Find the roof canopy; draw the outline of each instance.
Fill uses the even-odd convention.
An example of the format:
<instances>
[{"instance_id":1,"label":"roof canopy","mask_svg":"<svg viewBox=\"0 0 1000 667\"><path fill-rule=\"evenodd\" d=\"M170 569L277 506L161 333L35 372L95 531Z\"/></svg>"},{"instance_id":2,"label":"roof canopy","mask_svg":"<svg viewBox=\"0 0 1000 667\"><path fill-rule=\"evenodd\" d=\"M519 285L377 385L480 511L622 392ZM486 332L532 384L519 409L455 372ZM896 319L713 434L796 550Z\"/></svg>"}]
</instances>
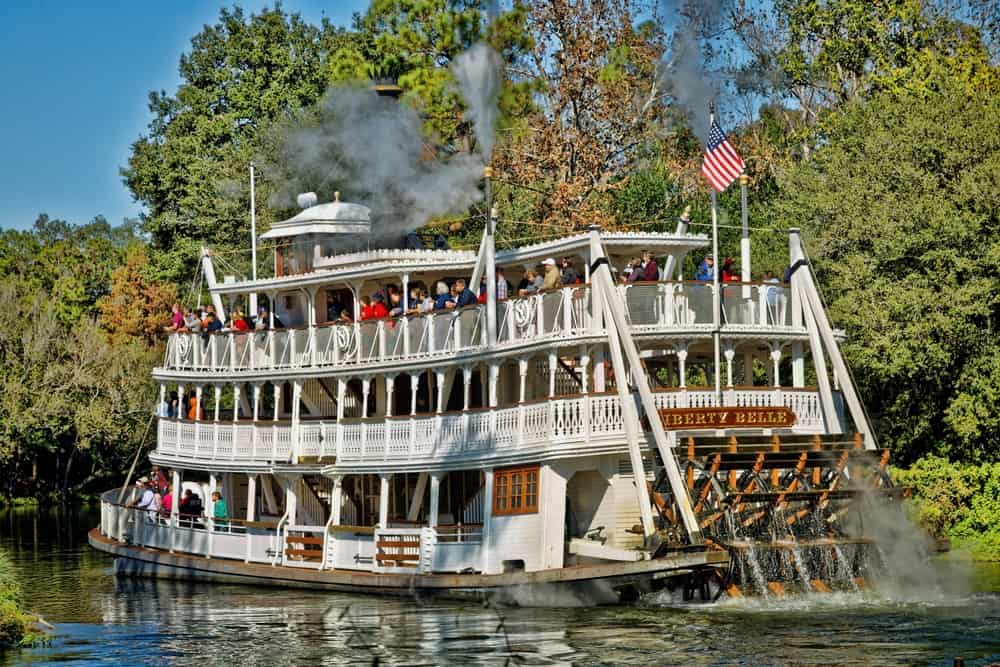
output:
<instances>
[{"instance_id":1,"label":"roof canopy","mask_svg":"<svg viewBox=\"0 0 1000 667\"><path fill-rule=\"evenodd\" d=\"M303 210L291 218L274 224L270 230L261 236L262 239L269 239L289 237L310 234L370 234L370 209L362 205L337 201L315 205Z\"/></svg>"}]
</instances>

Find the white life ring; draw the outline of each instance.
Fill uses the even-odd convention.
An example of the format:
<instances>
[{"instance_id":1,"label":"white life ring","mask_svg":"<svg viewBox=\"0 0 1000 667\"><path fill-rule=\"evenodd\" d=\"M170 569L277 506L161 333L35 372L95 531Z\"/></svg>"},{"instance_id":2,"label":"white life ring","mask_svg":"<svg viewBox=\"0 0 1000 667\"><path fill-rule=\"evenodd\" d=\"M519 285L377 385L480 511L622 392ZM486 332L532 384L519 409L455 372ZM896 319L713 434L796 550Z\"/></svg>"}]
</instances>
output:
<instances>
[{"instance_id":1,"label":"white life ring","mask_svg":"<svg viewBox=\"0 0 1000 667\"><path fill-rule=\"evenodd\" d=\"M514 302L513 312L515 324L518 328L523 329L529 326L534 320L537 309L533 299L526 299Z\"/></svg>"}]
</instances>

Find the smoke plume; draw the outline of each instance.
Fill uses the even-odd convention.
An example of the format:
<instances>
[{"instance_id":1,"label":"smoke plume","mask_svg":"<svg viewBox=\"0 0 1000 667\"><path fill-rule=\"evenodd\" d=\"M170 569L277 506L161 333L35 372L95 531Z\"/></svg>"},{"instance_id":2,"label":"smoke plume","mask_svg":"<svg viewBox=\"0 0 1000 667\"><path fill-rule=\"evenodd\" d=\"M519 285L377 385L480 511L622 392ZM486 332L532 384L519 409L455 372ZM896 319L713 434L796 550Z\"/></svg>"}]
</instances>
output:
<instances>
[{"instance_id":1,"label":"smoke plume","mask_svg":"<svg viewBox=\"0 0 1000 667\"><path fill-rule=\"evenodd\" d=\"M373 209L371 243L396 248L405 233L426 224L433 217L464 211L483 197L479 187L483 165L482 158L473 154L459 154L448 157L435 156L433 148L427 145L421 133L421 119L411 108L395 100L358 87L336 86L330 88L318 106L312 122L286 129L279 138L282 168L286 173L284 187L272 204L289 208L295 193L310 190L320 192L320 201L329 201L334 190L341 191L343 200L362 203ZM354 245L362 245L370 239L356 239Z\"/></svg>"},{"instance_id":2,"label":"smoke plume","mask_svg":"<svg viewBox=\"0 0 1000 667\"><path fill-rule=\"evenodd\" d=\"M497 114L497 102L501 81L501 69L502 59L494 50L484 43L478 43L457 57L452 64L452 71L458 83L459 90L468 107L468 111L478 143L478 149L488 163L489 162L494 141L494 130Z\"/></svg>"},{"instance_id":3,"label":"smoke plume","mask_svg":"<svg viewBox=\"0 0 1000 667\"><path fill-rule=\"evenodd\" d=\"M721 3L716 0L661 0L661 14L673 27L669 43L668 53L661 69L661 85L676 107L683 111L696 135L704 142L707 138L709 125L709 104L720 96L719 79L705 66L705 54L702 48L702 40L717 32L721 19Z\"/></svg>"}]
</instances>

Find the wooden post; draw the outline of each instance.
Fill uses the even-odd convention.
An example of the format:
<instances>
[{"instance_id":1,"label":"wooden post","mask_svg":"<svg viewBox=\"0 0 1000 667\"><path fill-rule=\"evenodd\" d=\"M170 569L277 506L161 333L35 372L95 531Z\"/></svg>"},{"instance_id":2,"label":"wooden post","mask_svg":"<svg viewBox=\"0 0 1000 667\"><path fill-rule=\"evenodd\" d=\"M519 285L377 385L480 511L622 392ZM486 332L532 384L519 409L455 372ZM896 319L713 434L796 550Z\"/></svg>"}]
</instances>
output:
<instances>
[{"instance_id":1,"label":"wooden post","mask_svg":"<svg viewBox=\"0 0 1000 667\"><path fill-rule=\"evenodd\" d=\"M780 471L778 468L772 468L770 483L772 490L778 486ZM771 452L780 452L781 448L780 443L780 437L776 434L771 437Z\"/></svg>"},{"instance_id":2,"label":"wooden post","mask_svg":"<svg viewBox=\"0 0 1000 667\"><path fill-rule=\"evenodd\" d=\"M737 485L737 473L735 469L731 469L728 474L728 486L730 490L735 490ZM738 442L735 436L729 436L727 452L731 453L736 453L738 450Z\"/></svg>"}]
</instances>

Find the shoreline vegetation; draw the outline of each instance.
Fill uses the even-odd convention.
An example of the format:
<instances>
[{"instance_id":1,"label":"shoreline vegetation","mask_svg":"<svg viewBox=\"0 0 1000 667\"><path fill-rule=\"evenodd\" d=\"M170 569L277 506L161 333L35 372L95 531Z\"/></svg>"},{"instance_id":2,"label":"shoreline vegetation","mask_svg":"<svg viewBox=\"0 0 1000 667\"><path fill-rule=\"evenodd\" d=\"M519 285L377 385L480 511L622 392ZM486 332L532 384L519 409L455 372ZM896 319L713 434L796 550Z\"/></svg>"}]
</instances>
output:
<instances>
[{"instance_id":1,"label":"shoreline vegetation","mask_svg":"<svg viewBox=\"0 0 1000 667\"><path fill-rule=\"evenodd\" d=\"M20 587L15 577L11 563L4 553L0 551L0 651L9 648L32 645L40 641L43 635L37 631L42 620L20 609Z\"/></svg>"},{"instance_id":2,"label":"shoreline vegetation","mask_svg":"<svg viewBox=\"0 0 1000 667\"><path fill-rule=\"evenodd\" d=\"M992 1L968 0L959 3L777 0L735 4L733 12L697 11L658 22L653 1L519 0L488 23L485 3L444 0L376 0L348 26L314 25L277 4L253 14L229 7L194 37L179 63L179 87L150 94L148 131L134 142L121 176L145 214L116 225L99 216L84 225L39 214L30 230L0 230L0 503L70 503L120 484L136 452L158 395L150 371L163 357L163 331L173 303L207 303L196 274L202 245L209 246L234 274L250 275L247 167L253 160L268 176L257 185L257 232L295 213L295 192L315 191L327 202L334 193L383 211L421 211L421 220L406 220L427 238L442 234L454 248L477 248L485 219L478 168L455 207L428 210L425 200L444 201L429 185L418 202L394 181L481 156L483 135L462 119L475 116L456 93L455 63L476 44L488 43L502 60L490 163L502 245L525 245L575 233L596 222L608 229L673 232L679 213L690 205L693 233L707 232L711 196L700 171L707 102L715 98L730 140L746 161L754 279L767 270L781 276L788 262L788 228L799 227L833 324L848 335L843 350L882 445L891 448L897 483L914 487L913 514L928 531L979 558L1000 559L1000 395L1000 159L1000 28ZM418 134L413 166L377 150L347 150L349 140L380 138L341 108L371 87L371 80L393 80L401 90L398 103ZM740 189L720 193L720 256L740 257ZM370 171L388 164L402 168L376 181ZM707 90L710 79L733 81L725 90ZM781 384L791 384L791 367L780 368ZM268 248L261 248L262 275L267 275ZM682 274L694 275L689 257Z\"/></svg>"}]
</instances>

